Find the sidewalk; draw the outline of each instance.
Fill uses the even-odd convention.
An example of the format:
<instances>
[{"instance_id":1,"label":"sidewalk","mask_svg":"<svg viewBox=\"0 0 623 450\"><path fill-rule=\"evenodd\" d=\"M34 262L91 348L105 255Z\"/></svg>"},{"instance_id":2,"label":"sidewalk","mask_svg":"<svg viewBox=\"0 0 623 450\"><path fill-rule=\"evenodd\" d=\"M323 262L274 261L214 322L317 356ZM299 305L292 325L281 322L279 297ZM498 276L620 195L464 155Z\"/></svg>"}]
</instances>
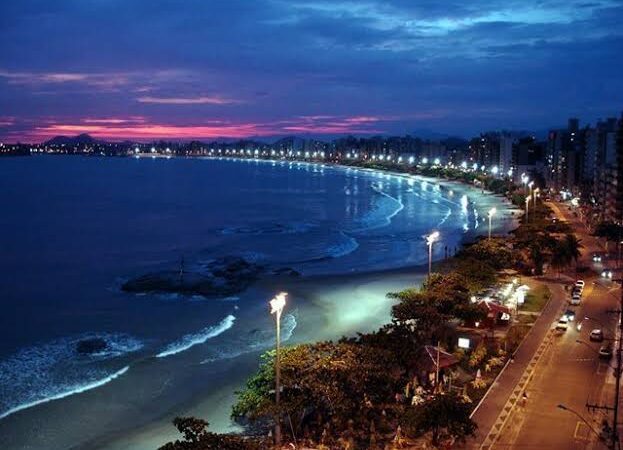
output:
<instances>
[{"instance_id":1,"label":"sidewalk","mask_svg":"<svg viewBox=\"0 0 623 450\"><path fill-rule=\"evenodd\" d=\"M509 398L517 386L545 337L552 327L553 322L557 320L562 308L566 303L566 293L563 288L563 284L550 282L545 282L552 293L552 298L544 309L527 336L515 354L514 361L509 363L490 389L480 405L473 414L472 418L478 425L476 436L468 441L463 448L468 449L480 449L490 432L502 414Z\"/></svg>"}]
</instances>

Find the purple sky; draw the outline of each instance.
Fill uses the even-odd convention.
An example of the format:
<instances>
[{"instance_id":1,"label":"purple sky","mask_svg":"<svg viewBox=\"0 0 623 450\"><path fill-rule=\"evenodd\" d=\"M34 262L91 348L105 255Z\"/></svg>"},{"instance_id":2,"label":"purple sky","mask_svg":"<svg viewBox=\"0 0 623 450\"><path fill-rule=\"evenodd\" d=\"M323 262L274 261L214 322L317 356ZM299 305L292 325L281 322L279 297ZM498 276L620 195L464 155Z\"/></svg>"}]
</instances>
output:
<instances>
[{"instance_id":1,"label":"purple sky","mask_svg":"<svg viewBox=\"0 0 623 450\"><path fill-rule=\"evenodd\" d=\"M72 135L85 132L101 138L145 140L289 135L402 134L423 130L467 136L488 129L541 129L564 123L568 116L579 116L584 122L615 115L623 109L623 0L358 0L354 1L236 0L6 0L0 2L0 140L36 142L58 134Z\"/></svg>"}]
</instances>

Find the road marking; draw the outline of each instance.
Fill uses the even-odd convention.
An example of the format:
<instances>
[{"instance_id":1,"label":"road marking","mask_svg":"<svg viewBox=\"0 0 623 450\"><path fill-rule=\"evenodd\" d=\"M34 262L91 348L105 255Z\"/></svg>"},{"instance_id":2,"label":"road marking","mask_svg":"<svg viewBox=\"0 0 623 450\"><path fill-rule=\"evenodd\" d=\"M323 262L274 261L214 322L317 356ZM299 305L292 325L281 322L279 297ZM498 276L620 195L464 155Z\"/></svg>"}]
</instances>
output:
<instances>
[{"instance_id":1,"label":"road marking","mask_svg":"<svg viewBox=\"0 0 623 450\"><path fill-rule=\"evenodd\" d=\"M506 403L502 411L482 443L480 447L481 450L489 450L493 447L516 405L521 402L526 387L532 378L538 363L541 358L545 353L546 348L553 342L554 329L550 329L546 334L543 339L529 364L516 385Z\"/></svg>"},{"instance_id":2,"label":"road marking","mask_svg":"<svg viewBox=\"0 0 623 450\"><path fill-rule=\"evenodd\" d=\"M581 421L577 421L573 437L578 440L589 441L591 440L590 431L588 427L585 423Z\"/></svg>"}]
</instances>

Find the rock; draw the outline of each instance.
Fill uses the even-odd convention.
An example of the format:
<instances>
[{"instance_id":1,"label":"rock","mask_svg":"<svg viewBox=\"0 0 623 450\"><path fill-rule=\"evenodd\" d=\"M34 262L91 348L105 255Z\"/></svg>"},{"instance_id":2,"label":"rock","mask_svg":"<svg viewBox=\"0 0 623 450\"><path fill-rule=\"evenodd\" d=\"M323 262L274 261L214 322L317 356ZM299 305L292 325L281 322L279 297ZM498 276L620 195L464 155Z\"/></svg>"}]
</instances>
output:
<instances>
[{"instance_id":1,"label":"rock","mask_svg":"<svg viewBox=\"0 0 623 450\"><path fill-rule=\"evenodd\" d=\"M80 354L92 354L102 352L108 348L108 344L104 339L100 338L89 338L79 341L76 345L76 351Z\"/></svg>"},{"instance_id":2,"label":"rock","mask_svg":"<svg viewBox=\"0 0 623 450\"><path fill-rule=\"evenodd\" d=\"M257 279L263 270L263 267L249 262L239 257L225 257L213 261L208 264L199 272L164 271L147 274L130 280L122 285L122 290L137 293L155 292L176 293L187 295L201 295L205 297L218 297L231 295L241 292Z\"/></svg>"}]
</instances>

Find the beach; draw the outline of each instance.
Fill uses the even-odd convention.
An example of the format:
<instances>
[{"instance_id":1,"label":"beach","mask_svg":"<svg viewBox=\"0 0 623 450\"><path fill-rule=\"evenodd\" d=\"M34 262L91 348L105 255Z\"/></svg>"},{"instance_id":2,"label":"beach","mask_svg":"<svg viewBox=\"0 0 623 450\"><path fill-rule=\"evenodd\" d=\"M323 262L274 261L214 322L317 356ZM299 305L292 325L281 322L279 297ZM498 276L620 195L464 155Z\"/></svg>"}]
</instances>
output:
<instances>
[{"instance_id":1,"label":"beach","mask_svg":"<svg viewBox=\"0 0 623 450\"><path fill-rule=\"evenodd\" d=\"M334 339L375 330L390 320L392 302L385 294L420 284L426 273L427 250L422 237L432 229L439 230L443 238L432 248L435 262L451 255L462 243L487 232L483 216L491 206L499 209L493 233L504 233L515 227L510 205L502 199L461 184L407 175L327 166L321 164L190 160L36 159L27 166L17 162L5 179L14 184L38 176L43 189L52 193L45 204L39 200L38 192L25 193L22 200L37 212L31 226L46 222L40 241L33 241L19 228L24 221L18 213L9 219L3 234L14 238L5 244L14 264L0 267L9 290L5 298L16 318L6 320L14 341L5 340L0 347L0 364L5 369L0 377L0 405L6 409L0 421L0 446L7 449L153 449L178 436L171 422L178 415L192 415L210 421L212 431L235 432L241 429L229 418L236 391L258 367L260 355L275 346L274 322L268 311L267 301L281 290L290 293L282 321L283 345ZM264 265L295 268L302 276L265 275L243 292L223 298L205 299L174 294L126 293L118 289L125 279L153 270L179 266L181 254L189 271L200 270L216 257L238 254ZM104 354L75 356L74 346L83 336L103 338L109 346ZM90 170L89 178L72 180L86 168ZM86 185L85 194L75 191L74 185ZM111 173L115 174L116 184L107 184ZM232 190L230 179L240 180ZM170 189L161 191L163 180ZM45 169L45 176L34 172Z\"/></svg>"}]
</instances>

